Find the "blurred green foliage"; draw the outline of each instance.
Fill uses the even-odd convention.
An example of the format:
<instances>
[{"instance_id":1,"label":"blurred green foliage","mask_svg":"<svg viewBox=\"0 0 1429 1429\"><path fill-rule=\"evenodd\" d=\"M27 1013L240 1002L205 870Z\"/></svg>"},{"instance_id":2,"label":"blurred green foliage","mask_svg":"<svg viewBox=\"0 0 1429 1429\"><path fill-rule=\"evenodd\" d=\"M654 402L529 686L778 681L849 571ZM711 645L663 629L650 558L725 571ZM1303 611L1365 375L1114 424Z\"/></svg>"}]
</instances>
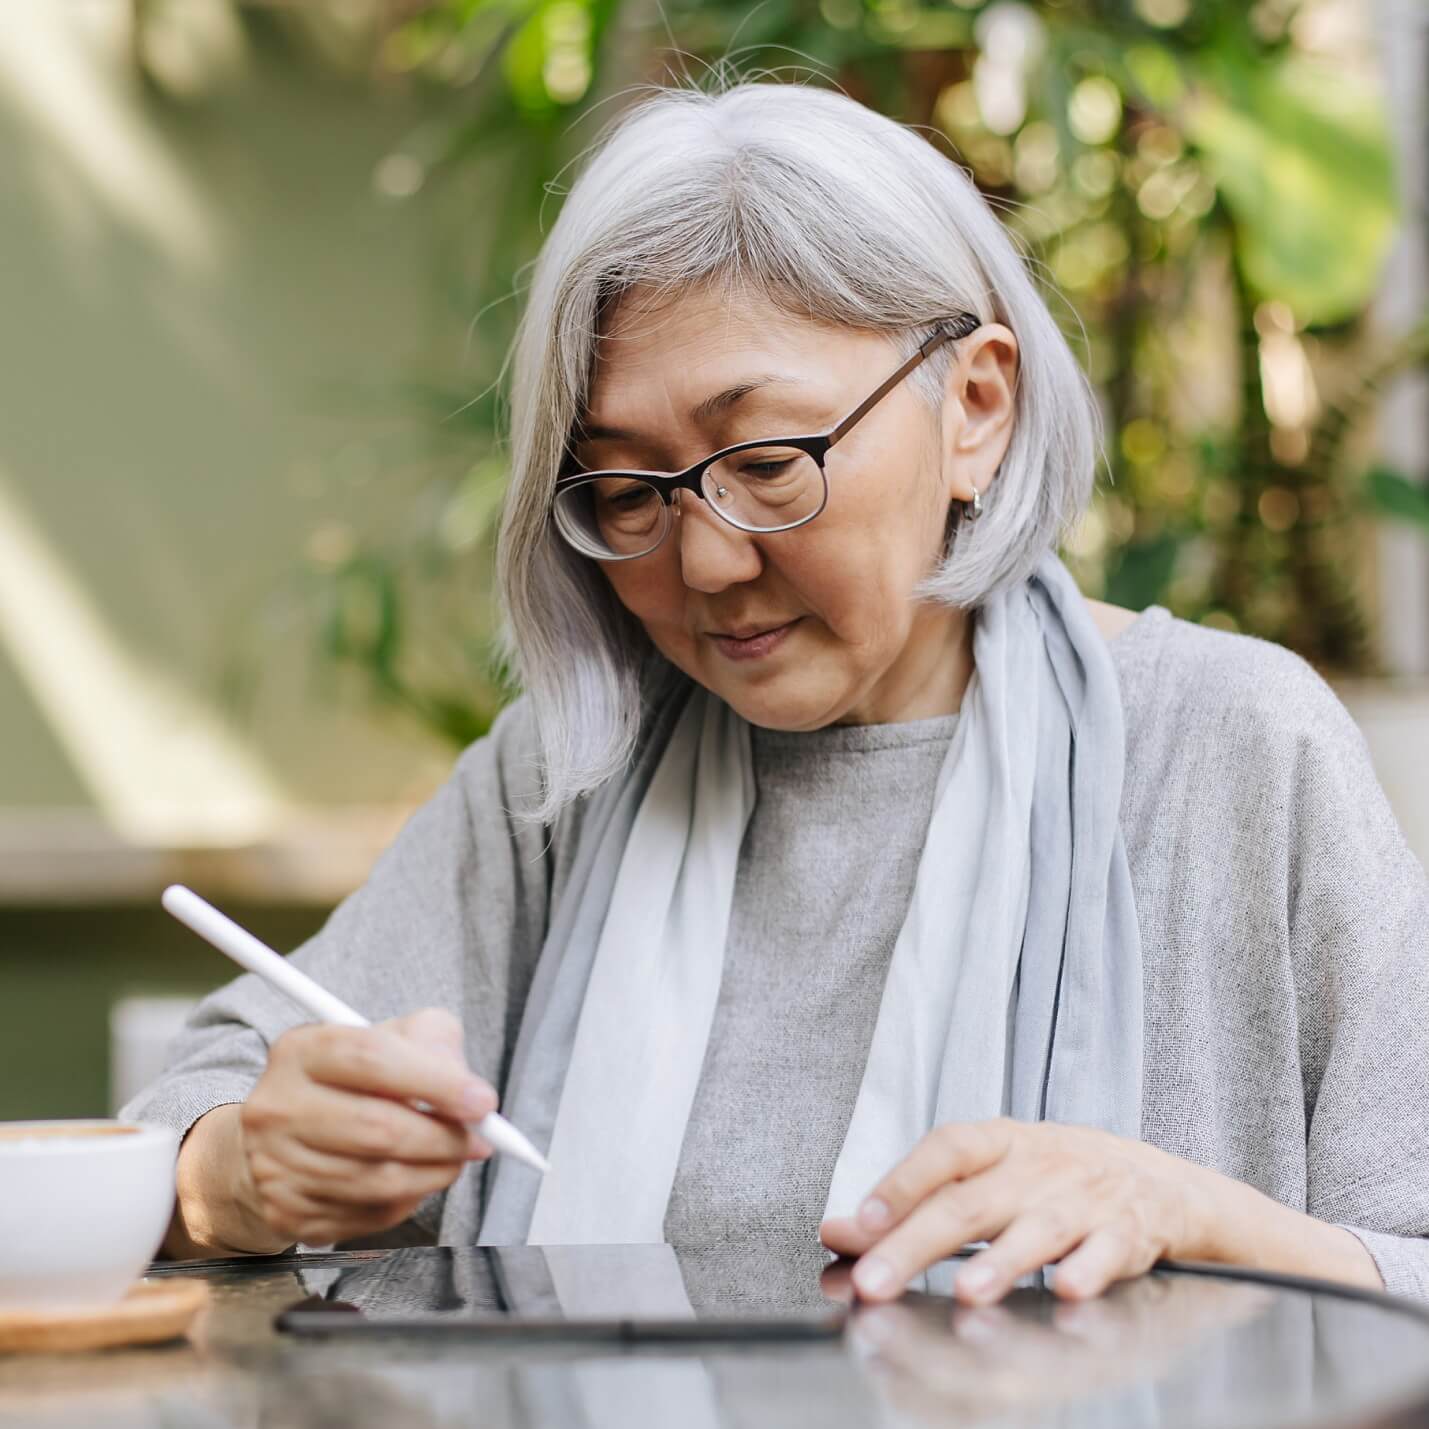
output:
<instances>
[{"instance_id":1,"label":"blurred green foliage","mask_svg":"<svg viewBox=\"0 0 1429 1429\"><path fill-rule=\"evenodd\" d=\"M1136 609L1159 601L1181 616L1282 641L1322 666L1364 670L1371 661L1366 612L1366 525L1379 513L1426 522L1424 492L1401 474L1369 470L1362 433L1385 380L1425 355L1426 325L1391 342L1373 332L1366 315L1397 220L1392 161L1375 85L1330 55L1297 0L1073 0L1037 5L909 0L767 0L755 6L687 0L439 0L375 36L370 65L443 94L445 118L412 135L404 159L425 185L469 186L470 204L457 210L465 241L446 281L453 301L475 315L471 369L416 394L457 449L430 470L427 518L401 542L362 547L327 565L321 585L328 654L368 670L374 689L459 743L483 729L505 688L491 664L490 600L464 606L459 658L424 685L405 664L404 593L413 569L440 583L486 557L503 477L494 386L513 327L522 268L535 254L573 159L626 93L644 84L747 76L833 85L926 133L965 165L1020 241L1105 403L1106 479L1064 553L1087 592Z\"/></svg>"}]
</instances>

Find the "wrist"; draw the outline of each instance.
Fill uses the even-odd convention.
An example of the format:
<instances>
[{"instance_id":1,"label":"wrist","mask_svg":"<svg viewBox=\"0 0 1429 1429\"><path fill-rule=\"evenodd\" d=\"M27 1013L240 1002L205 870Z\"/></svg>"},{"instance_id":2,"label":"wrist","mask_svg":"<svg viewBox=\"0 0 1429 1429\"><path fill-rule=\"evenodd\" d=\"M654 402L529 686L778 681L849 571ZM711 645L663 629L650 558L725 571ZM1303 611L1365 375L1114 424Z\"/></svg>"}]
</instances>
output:
<instances>
[{"instance_id":1,"label":"wrist","mask_svg":"<svg viewBox=\"0 0 1429 1429\"><path fill-rule=\"evenodd\" d=\"M1234 1262L1237 1258L1234 1248L1227 1243L1227 1229L1238 1221L1236 1208L1227 1204L1226 1187L1234 1188L1237 1184L1191 1163L1186 1163L1186 1173L1182 1181L1183 1234L1181 1242L1172 1249L1171 1257L1195 1261L1218 1262Z\"/></svg>"},{"instance_id":2,"label":"wrist","mask_svg":"<svg viewBox=\"0 0 1429 1429\"><path fill-rule=\"evenodd\" d=\"M1344 1228L1290 1208L1246 1184L1199 1167L1196 1175L1188 1179L1188 1244L1174 1253L1186 1258L1383 1289L1383 1281L1375 1261L1359 1238Z\"/></svg>"},{"instance_id":3,"label":"wrist","mask_svg":"<svg viewBox=\"0 0 1429 1429\"><path fill-rule=\"evenodd\" d=\"M272 1253L286 1249L288 1244L271 1231L256 1210L256 1198L242 1143L241 1107L236 1103L215 1108L195 1122L181 1145L176 1168L176 1194L174 1214L162 1248L172 1258L214 1257Z\"/></svg>"}]
</instances>

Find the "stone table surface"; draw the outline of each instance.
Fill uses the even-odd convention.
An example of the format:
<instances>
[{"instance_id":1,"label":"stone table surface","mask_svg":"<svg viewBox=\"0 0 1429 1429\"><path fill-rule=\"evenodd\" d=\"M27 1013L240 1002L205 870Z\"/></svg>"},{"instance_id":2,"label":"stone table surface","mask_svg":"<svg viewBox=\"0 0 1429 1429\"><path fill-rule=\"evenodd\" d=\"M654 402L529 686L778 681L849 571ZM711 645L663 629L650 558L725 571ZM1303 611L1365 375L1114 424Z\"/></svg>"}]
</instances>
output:
<instances>
[{"instance_id":1,"label":"stone table surface","mask_svg":"<svg viewBox=\"0 0 1429 1429\"><path fill-rule=\"evenodd\" d=\"M847 1296L847 1274L815 1247L757 1246L705 1250L647 1246L501 1250L414 1248L161 1267L161 1273L203 1276L213 1299L187 1340L163 1346L72 1355L0 1357L0 1425L299 1429L479 1425L486 1429L595 1429L892 1426L1206 1426L1429 1426L1429 1315L1412 1305L1311 1286L1164 1269L1079 1306L1061 1303L1032 1283L992 1310L964 1310L943 1296L957 1264L935 1268L928 1288L890 1306L854 1308L842 1336L823 1340L671 1346L527 1343L481 1330L425 1338L412 1331L312 1339L277 1332L273 1316L312 1295L356 1305L368 1315L466 1317L502 1302L534 1315L563 1307L569 1315L635 1307L702 1316L836 1308Z\"/></svg>"}]
</instances>

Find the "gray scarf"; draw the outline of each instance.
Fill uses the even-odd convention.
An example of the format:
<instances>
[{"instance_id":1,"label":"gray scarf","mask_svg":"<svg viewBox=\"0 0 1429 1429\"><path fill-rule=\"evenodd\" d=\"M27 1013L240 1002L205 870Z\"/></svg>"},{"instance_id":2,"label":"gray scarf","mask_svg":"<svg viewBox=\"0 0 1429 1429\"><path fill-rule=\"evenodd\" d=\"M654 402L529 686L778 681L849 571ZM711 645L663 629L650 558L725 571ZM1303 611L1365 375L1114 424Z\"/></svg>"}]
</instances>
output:
<instances>
[{"instance_id":1,"label":"gray scarf","mask_svg":"<svg viewBox=\"0 0 1429 1429\"><path fill-rule=\"evenodd\" d=\"M832 1182L827 1213L848 1215L880 1176L935 1124L1000 1115L1095 1125L1135 1138L1141 1129L1142 979L1139 931L1119 819L1125 753L1121 698L1109 651L1067 571L1049 551L1025 584L991 598L974 617L974 673L942 772L910 910L893 955L864 1079ZM717 998L737 851L754 802L746 726L708 692L682 684L652 708L643 742L628 772L591 795L566 888L554 908L514 1050L502 1109L552 1160L545 1180L508 1157L492 1164L479 1241L489 1244L657 1240Z\"/></svg>"}]
</instances>

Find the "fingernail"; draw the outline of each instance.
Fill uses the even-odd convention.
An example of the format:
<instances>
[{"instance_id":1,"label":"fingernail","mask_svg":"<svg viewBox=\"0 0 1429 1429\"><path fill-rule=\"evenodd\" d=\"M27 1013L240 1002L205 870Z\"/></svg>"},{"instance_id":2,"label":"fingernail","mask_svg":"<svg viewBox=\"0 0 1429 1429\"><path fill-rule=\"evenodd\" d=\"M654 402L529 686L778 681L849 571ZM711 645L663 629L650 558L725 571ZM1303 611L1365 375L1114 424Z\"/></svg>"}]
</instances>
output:
<instances>
[{"instance_id":1,"label":"fingernail","mask_svg":"<svg viewBox=\"0 0 1429 1429\"><path fill-rule=\"evenodd\" d=\"M891 1210L884 1201L876 1197L870 1197L863 1202L858 1212L857 1220L864 1228L875 1231L885 1228L891 1221Z\"/></svg>"},{"instance_id":2,"label":"fingernail","mask_svg":"<svg viewBox=\"0 0 1429 1429\"><path fill-rule=\"evenodd\" d=\"M993 1286L996 1279L996 1271L991 1267L980 1264L969 1264L959 1271L956 1278L957 1286L966 1292L980 1299Z\"/></svg>"},{"instance_id":3,"label":"fingernail","mask_svg":"<svg viewBox=\"0 0 1429 1429\"><path fill-rule=\"evenodd\" d=\"M873 1296L880 1296L892 1292L896 1287L896 1277L891 1267L884 1261L876 1257L864 1257L854 1269L853 1278L856 1287L861 1293Z\"/></svg>"},{"instance_id":4,"label":"fingernail","mask_svg":"<svg viewBox=\"0 0 1429 1429\"><path fill-rule=\"evenodd\" d=\"M490 1091L479 1082L472 1082L465 1085L461 1093L461 1105L464 1115L474 1119L483 1117L491 1110L492 1102Z\"/></svg>"}]
</instances>

